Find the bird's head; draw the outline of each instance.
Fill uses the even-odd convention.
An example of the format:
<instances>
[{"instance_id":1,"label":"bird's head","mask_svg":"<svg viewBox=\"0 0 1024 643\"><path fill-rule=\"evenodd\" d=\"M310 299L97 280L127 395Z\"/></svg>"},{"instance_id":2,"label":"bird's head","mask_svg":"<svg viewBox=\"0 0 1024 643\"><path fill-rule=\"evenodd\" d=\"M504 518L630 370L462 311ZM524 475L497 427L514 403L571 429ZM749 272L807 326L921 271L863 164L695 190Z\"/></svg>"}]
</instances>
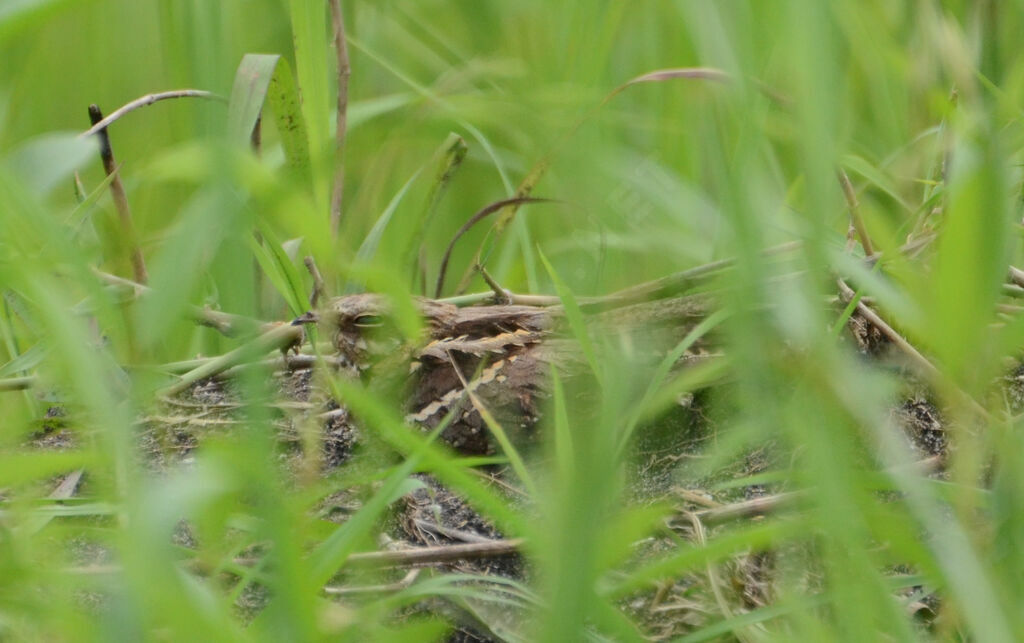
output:
<instances>
[{"instance_id":1,"label":"bird's head","mask_svg":"<svg viewBox=\"0 0 1024 643\"><path fill-rule=\"evenodd\" d=\"M353 366L364 369L376 358L396 348L400 340L400 335L391 320L391 307L387 299L380 295L367 293L340 297L330 301L326 309L319 313L319 320L339 354Z\"/></svg>"}]
</instances>

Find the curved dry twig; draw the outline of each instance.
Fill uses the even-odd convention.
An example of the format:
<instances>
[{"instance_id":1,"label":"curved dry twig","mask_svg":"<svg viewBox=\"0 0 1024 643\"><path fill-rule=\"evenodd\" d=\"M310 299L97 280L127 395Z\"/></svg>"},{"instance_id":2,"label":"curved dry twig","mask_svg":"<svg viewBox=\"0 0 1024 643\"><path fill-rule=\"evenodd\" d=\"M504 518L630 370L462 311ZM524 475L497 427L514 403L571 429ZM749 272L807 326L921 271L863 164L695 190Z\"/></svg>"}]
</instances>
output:
<instances>
[{"instance_id":1,"label":"curved dry twig","mask_svg":"<svg viewBox=\"0 0 1024 643\"><path fill-rule=\"evenodd\" d=\"M652 71L633 78L613 89L602 102L605 103L626 89L637 84L656 82L678 79L687 79L706 80L724 83L731 82L732 78L728 73L720 69L708 67L689 67L685 68L671 68Z\"/></svg>"},{"instance_id":2,"label":"curved dry twig","mask_svg":"<svg viewBox=\"0 0 1024 643\"><path fill-rule=\"evenodd\" d=\"M531 169L515 191L519 198L529 195L545 174L560 151L583 125L588 122L613 99L628 88L639 85L669 81L679 79L705 81L725 85L734 81L733 76L723 70L711 67L685 67L655 70L632 78L612 89L600 102L593 106L578 120L561 135L550 149ZM791 105L792 101L765 83L751 77L748 82L775 104L785 107ZM517 201L511 201L509 211L499 219L495 226L495 235L499 237L518 212ZM473 260L474 265L481 263L481 252L479 248ZM460 292L469 276L468 272L459 288ZM434 297L440 297L439 289Z\"/></svg>"},{"instance_id":3,"label":"curved dry twig","mask_svg":"<svg viewBox=\"0 0 1024 643\"><path fill-rule=\"evenodd\" d=\"M183 89L154 93L145 95L126 104L114 111L82 133L78 138L85 138L101 131L130 112L162 100L177 98L199 98L223 102L227 102L225 98L210 91L193 89Z\"/></svg>"},{"instance_id":4,"label":"curved dry twig","mask_svg":"<svg viewBox=\"0 0 1024 643\"><path fill-rule=\"evenodd\" d=\"M481 220L508 206L526 203L551 202L557 202L553 199L524 196L520 196L501 200L491 203L474 214L456 233L448 245L443 256L435 290L434 298L440 298L451 254L457 241L477 223Z\"/></svg>"}]
</instances>

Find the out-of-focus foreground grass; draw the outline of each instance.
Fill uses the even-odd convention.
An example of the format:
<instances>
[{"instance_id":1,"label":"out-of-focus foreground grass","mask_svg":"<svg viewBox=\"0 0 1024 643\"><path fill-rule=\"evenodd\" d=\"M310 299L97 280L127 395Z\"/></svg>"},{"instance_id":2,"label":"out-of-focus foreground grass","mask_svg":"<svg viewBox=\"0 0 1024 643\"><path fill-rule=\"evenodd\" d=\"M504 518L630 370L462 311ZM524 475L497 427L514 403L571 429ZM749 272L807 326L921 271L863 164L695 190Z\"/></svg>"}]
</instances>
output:
<instances>
[{"instance_id":1,"label":"out-of-focus foreground grass","mask_svg":"<svg viewBox=\"0 0 1024 643\"><path fill-rule=\"evenodd\" d=\"M444 634L446 621L399 615L424 597L488 600L532 615L511 629L490 621L493 636L551 639L639 639L641 631L627 598L751 550L776 552L772 603L755 609L729 596L708 604L692 639L862 640L969 637L984 642L1024 638L1024 446L1012 408L995 384L1024 339L1019 308L1004 302L1008 266L1019 262L1024 8L1020 2L891 1L665 2L343 1L352 68L340 230L329 229L336 79L328 13L323 0L5 0L0 6L0 376L35 378L32 389L0 393L0 638L18 640L427 638ZM485 238L490 222L475 226L456 246L443 295L454 295L482 243L489 273L514 292L596 295L727 257L736 263L713 284L729 317L721 327L730 383L712 400L718 426L700 464L710 472L762 447L788 454L755 482L802 493L800 511L737 525L639 562L630 555L635 542L663 531L668 508L629 505L622 475L624 433L662 390L645 393L643 374L596 362L598 413L576 414L570 387L544 425L557 455L532 465L531 499L507 505L454 458L401 438L389 443L401 457L345 466L329 477L287 478L277 465L269 421L254 404L247 428L203 446L189 466L154 476L136 458L140 418L163 380L145 367L228 351L239 344L187 319L190 304L265 320L287 320L299 314L311 284L301 257L313 255L332 292L379 289L398 297L422 294L414 275L421 252L431 284L447 242L474 211L513 193L537 168L545 168L532 194L559 202L524 205L503 235ZM377 522L416 470L433 471L512 537L525 537L533 575L498 594L438 576L383 595L341 601L322 592L352 552L374 548ZM95 148L71 136L87 128L89 103L108 111L149 92L191 87L231 97L235 71L245 53L282 54L302 90L308 164L297 168L270 116L264 118L261 156L228 136L231 105L188 98L161 102L120 119L109 129L153 291L130 303L95 271L132 277L127 245ZM902 388L891 370L869 364L838 338L843 306L828 305L845 278L936 366L924 377L944 413L951 450L941 483L905 466L912 458L889 413ZM401 432L399 403L344 387L348 400L384 437ZM850 212L836 175L848 174L879 263L871 266L847 239ZM314 512L323 498L341 488L362 488L363 507L339 526ZM74 448L30 448L48 408L60 402ZM615 88L653 70L684 67L721 69L731 80L678 77L632 85L603 103ZM437 168L455 134L465 142L466 155L430 215ZM236 617L235 601L252 584L269 589L270 602L251 623ZM84 469L88 494L62 502L49 498L58 475ZM938 618L920 626L908 605L924 594L937 596ZM82 573L75 555L101 549L105 573ZM792 240L803 244L780 260L760 250ZM935 237L920 254L900 253L904 242ZM197 538L186 547L172 538L184 520ZM261 565L240 567L237 557L267 555ZM472 272L465 289L488 290Z\"/></svg>"}]
</instances>

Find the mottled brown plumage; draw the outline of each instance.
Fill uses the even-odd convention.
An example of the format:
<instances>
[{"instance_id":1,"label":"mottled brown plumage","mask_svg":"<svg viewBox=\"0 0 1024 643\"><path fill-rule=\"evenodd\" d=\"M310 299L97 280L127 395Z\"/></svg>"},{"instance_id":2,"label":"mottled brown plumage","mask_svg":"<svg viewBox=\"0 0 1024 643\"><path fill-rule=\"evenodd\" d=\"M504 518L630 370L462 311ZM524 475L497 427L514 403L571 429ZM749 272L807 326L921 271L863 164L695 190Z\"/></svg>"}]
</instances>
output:
<instances>
[{"instance_id":1,"label":"mottled brown plumage","mask_svg":"<svg viewBox=\"0 0 1024 643\"><path fill-rule=\"evenodd\" d=\"M459 308L451 304L427 299L415 300L424 322L423 336L409 342L394 324L388 299L378 294L360 294L333 299L320 315L335 347L352 369L373 382L400 383L406 402L407 420L434 428L450 412L455 411L454 420L443 436L452 446L464 452L485 453L492 449L483 418L468 401L462 379L514 439L531 436L548 393L552 366L568 377L583 370L584 360L577 344L566 334L562 308L515 305L494 305ZM614 343L664 354L707 314L707 300L691 297L615 307L589 314L592 329L606 345Z\"/></svg>"}]
</instances>

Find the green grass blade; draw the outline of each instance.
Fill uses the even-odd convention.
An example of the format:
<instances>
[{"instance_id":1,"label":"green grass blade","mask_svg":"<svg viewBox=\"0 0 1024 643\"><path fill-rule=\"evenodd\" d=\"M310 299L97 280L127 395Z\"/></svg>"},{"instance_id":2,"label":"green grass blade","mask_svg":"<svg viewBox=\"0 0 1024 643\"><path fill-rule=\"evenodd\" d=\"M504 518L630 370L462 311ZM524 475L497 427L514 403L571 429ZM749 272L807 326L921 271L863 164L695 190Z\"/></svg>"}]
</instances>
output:
<instances>
[{"instance_id":1,"label":"green grass blade","mask_svg":"<svg viewBox=\"0 0 1024 643\"><path fill-rule=\"evenodd\" d=\"M312 171L314 199L318 210L326 214L328 210L328 186L331 163L329 131L331 119L328 93L327 60L329 45L326 17L326 4L321 0L289 0L289 4L297 74L301 97L301 110L307 130L307 146Z\"/></svg>"},{"instance_id":2,"label":"green grass blade","mask_svg":"<svg viewBox=\"0 0 1024 643\"><path fill-rule=\"evenodd\" d=\"M542 251L538 250L538 254L550 277L555 285L556 291L562 300L567 320L574 336L577 340L594 376L603 387L603 372L599 365L596 351L592 342L581 310L577 301L569 288L556 272Z\"/></svg>"},{"instance_id":3,"label":"green grass blade","mask_svg":"<svg viewBox=\"0 0 1024 643\"><path fill-rule=\"evenodd\" d=\"M228 106L228 124L227 128L229 140L237 144L248 145L254 128L259 120L274 75L281 57L277 55L249 53L244 56L237 69Z\"/></svg>"},{"instance_id":4,"label":"green grass blade","mask_svg":"<svg viewBox=\"0 0 1024 643\"><path fill-rule=\"evenodd\" d=\"M285 251L283 243L268 226L260 226L262 242L252 239L250 243L254 254L261 267L287 303L293 315L297 317L308 310L308 301L305 293L307 289L301 272L292 259Z\"/></svg>"},{"instance_id":5,"label":"green grass blade","mask_svg":"<svg viewBox=\"0 0 1024 643\"><path fill-rule=\"evenodd\" d=\"M289 63L278 55L260 54L246 54L237 70L228 109L228 137L235 143L248 145L252 131L266 106L271 110L284 153L287 167L300 182L312 187L312 166L307 120Z\"/></svg>"}]
</instances>

